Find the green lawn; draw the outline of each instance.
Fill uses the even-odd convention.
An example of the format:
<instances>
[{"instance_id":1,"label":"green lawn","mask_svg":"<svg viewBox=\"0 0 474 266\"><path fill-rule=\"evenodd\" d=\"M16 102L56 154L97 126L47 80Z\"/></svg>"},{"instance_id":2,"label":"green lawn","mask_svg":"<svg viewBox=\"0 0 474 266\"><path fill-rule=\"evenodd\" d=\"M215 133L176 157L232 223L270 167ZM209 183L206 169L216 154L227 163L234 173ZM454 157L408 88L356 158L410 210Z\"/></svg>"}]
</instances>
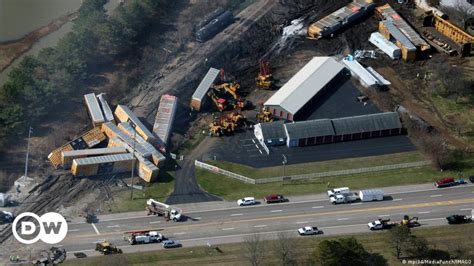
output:
<instances>
[{"instance_id":1,"label":"green lawn","mask_svg":"<svg viewBox=\"0 0 474 266\"><path fill-rule=\"evenodd\" d=\"M220 252L204 247L199 247L185 248L163 251L142 252L138 253L95 257L86 259L68 260L63 264L68 265L174 265L250 265L243 257L244 252L243 248L243 244L231 244L219 245ZM423 228L413 230L413 234L424 238L428 241L430 248L449 252L451 256L455 255L457 250L461 251L460 259L473 259L474 253L473 249L471 248L474 244L474 224L467 225L446 226ZM370 253L377 253L383 256L390 265L402 265L396 258L391 247L388 242L388 233L384 232L370 232L366 233L353 235ZM304 265L308 264L311 255L317 244L324 239L336 239L342 237L309 237L299 238L295 244L297 247L297 259L299 264ZM266 241L264 249L265 259L263 265L278 265L277 255L278 251L273 248L273 241Z\"/></svg>"},{"instance_id":2,"label":"green lawn","mask_svg":"<svg viewBox=\"0 0 474 266\"><path fill-rule=\"evenodd\" d=\"M271 193L280 193L286 195L292 195L318 193L326 191L329 183L331 187L336 187L347 186L353 189L362 189L412 184L432 182L444 176L456 176L456 172L445 171L441 174L439 171L433 170L431 166L411 168L343 176L327 177L301 181L281 182L254 185L244 183L228 177L201 169L196 169L196 173L200 186L209 193L214 194L229 200L235 200L245 196L253 196L257 198L261 198Z\"/></svg>"},{"instance_id":3,"label":"green lawn","mask_svg":"<svg viewBox=\"0 0 474 266\"><path fill-rule=\"evenodd\" d=\"M311 173L333 171L350 169L404 163L420 161L426 160L420 152L416 151L412 152L407 152L384 155L367 157L362 157L328 161L289 165L285 166L285 174L289 175L306 174ZM283 176L283 166L279 166L263 168L255 168L243 165L225 161L208 161L208 163L226 170L240 174L255 179L268 177Z\"/></svg>"},{"instance_id":4,"label":"green lawn","mask_svg":"<svg viewBox=\"0 0 474 266\"><path fill-rule=\"evenodd\" d=\"M130 198L130 190L125 190L118 192L113 195L114 199L110 206L110 212L124 212L144 210L145 206L145 201L150 198L160 201L165 201L168 196L173 192L174 186L174 171L163 171L160 175L158 181L147 186L145 186L143 190L134 190L134 198L133 202Z\"/></svg>"}]
</instances>

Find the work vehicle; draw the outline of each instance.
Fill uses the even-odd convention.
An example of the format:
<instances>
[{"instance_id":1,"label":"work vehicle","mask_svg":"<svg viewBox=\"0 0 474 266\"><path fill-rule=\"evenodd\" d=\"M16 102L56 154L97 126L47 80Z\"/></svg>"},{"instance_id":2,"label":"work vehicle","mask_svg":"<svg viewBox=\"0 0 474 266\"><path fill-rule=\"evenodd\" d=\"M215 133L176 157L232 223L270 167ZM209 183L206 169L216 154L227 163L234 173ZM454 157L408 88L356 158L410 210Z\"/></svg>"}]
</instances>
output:
<instances>
[{"instance_id":1,"label":"work vehicle","mask_svg":"<svg viewBox=\"0 0 474 266\"><path fill-rule=\"evenodd\" d=\"M470 176L469 179L471 183L474 183L474 175L472 176Z\"/></svg>"},{"instance_id":2,"label":"work vehicle","mask_svg":"<svg viewBox=\"0 0 474 266\"><path fill-rule=\"evenodd\" d=\"M360 200L364 202L375 201L382 201L384 197L384 193L383 190L379 189L372 189L368 190L362 190L359 192L359 196Z\"/></svg>"},{"instance_id":3,"label":"work vehicle","mask_svg":"<svg viewBox=\"0 0 474 266\"><path fill-rule=\"evenodd\" d=\"M267 203L278 203L288 201L283 195L277 194L272 194L264 197L264 201Z\"/></svg>"},{"instance_id":4,"label":"work vehicle","mask_svg":"<svg viewBox=\"0 0 474 266\"><path fill-rule=\"evenodd\" d=\"M398 224L389 220L391 219L379 219L372 222L368 223L368 228L373 231L374 230L380 230L389 229Z\"/></svg>"},{"instance_id":5,"label":"work vehicle","mask_svg":"<svg viewBox=\"0 0 474 266\"><path fill-rule=\"evenodd\" d=\"M13 213L5 211L0 211L0 224L12 223L14 219L14 217Z\"/></svg>"},{"instance_id":6,"label":"work vehicle","mask_svg":"<svg viewBox=\"0 0 474 266\"><path fill-rule=\"evenodd\" d=\"M123 253L121 249L112 244L108 241L106 240L104 240L96 244L96 246L95 250L105 255L114 254L119 254Z\"/></svg>"},{"instance_id":7,"label":"work vehicle","mask_svg":"<svg viewBox=\"0 0 474 266\"><path fill-rule=\"evenodd\" d=\"M414 217L410 218L408 215L404 215L404 217L402 221L399 223L402 225L404 225L408 227L414 227L421 226L421 225L418 221L418 217Z\"/></svg>"},{"instance_id":8,"label":"work vehicle","mask_svg":"<svg viewBox=\"0 0 474 266\"><path fill-rule=\"evenodd\" d=\"M123 239L127 241L132 245L139 244L158 243L164 240L165 239L163 235L154 230L142 230L140 231L133 231L125 232L123 235Z\"/></svg>"},{"instance_id":9,"label":"work vehicle","mask_svg":"<svg viewBox=\"0 0 474 266\"><path fill-rule=\"evenodd\" d=\"M255 199L254 197L245 197L243 198L238 200L237 203L239 206L243 206L254 205L256 204Z\"/></svg>"},{"instance_id":10,"label":"work vehicle","mask_svg":"<svg viewBox=\"0 0 474 266\"><path fill-rule=\"evenodd\" d=\"M359 200L359 196L355 193L345 193L343 194L336 194L329 197L331 203L333 204L348 203L352 203L358 200Z\"/></svg>"},{"instance_id":11,"label":"work vehicle","mask_svg":"<svg viewBox=\"0 0 474 266\"><path fill-rule=\"evenodd\" d=\"M327 191L328 196L331 197L332 195L336 195L346 193L350 193L350 189L347 187L342 187L340 188L335 188Z\"/></svg>"},{"instance_id":12,"label":"work vehicle","mask_svg":"<svg viewBox=\"0 0 474 266\"><path fill-rule=\"evenodd\" d=\"M273 114L270 112L262 109L261 112L257 113L256 118L256 119L258 123L262 123L273 122L274 121Z\"/></svg>"},{"instance_id":13,"label":"work vehicle","mask_svg":"<svg viewBox=\"0 0 474 266\"><path fill-rule=\"evenodd\" d=\"M227 109L227 101L223 98L217 96L213 91L209 91L207 94L211 99L218 110L221 112Z\"/></svg>"},{"instance_id":14,"label":"work vehicle","mask_svg":"<svg viewBox=\"0 0 474 266\"><path fill-rule=\"evenodd\" d=\"M303 236L304 235L313 235L323 233L316 227L306 226L298 229L298 234Z\"/></svg>"},{"instance_id":15,"label":"work vehicle","mask_svg":"<svg viewBox=\"0 0 474 266\"><path fill-rule=\"evenodd\" d=\"M172 240L165 240L161 242L161 243L164 249L165 248L174 248L181 247L182 245L182 244L176 241Z\"/></svg>"},{"instance_id":16,"label":"work vehicle","mask_svg":"<svg viewBox=\"0 0 474 266\"><path fill-rule=\"evenodd\" d=\"M178 208L162 203L152 199L148 199L147 202L146 210L148 210L148 214L146 215L154 215L163 216L168 220L172 220L176 222L180 221L183 217L182 216L182 210Z\"/></svg>"},{"instance_id":17,"label":"work vehicle","mask_svg":"<svg viewBox=\"0 0 474 266\"><path fill-rule=\"evenodd\" d=\"M448 222L448 224L458 224L471 223L472 221L472 217L464 215L459 215L455 214L447 217L446 218Z\"/></svg>"},{"instance_id":18,"label":"work vehicle","mask_svg":"<svg viewBox=\"0 0 474 266\"><path fill-rule=\"evenodd\" d=\"M257 87L264 89L271 89L273 83L272 76L271 72L270 71L269 63L267 62L260 61L260 70L255 80L256 80L256 83Z\"/></svg>"},{"instance_id":19,"label":"work vehicle","mask_svg":"<svg viewBox=\"0 0 474 266\"><path fill-rule=\"evenodd\" d=\"M437 181L436 181L434 185L438 188L441 188L453 186L461 184L465 184L466 183L464 179L455 179L451 177L446 177L448 178L443 178Z\"/></svg>"}]
</instances>

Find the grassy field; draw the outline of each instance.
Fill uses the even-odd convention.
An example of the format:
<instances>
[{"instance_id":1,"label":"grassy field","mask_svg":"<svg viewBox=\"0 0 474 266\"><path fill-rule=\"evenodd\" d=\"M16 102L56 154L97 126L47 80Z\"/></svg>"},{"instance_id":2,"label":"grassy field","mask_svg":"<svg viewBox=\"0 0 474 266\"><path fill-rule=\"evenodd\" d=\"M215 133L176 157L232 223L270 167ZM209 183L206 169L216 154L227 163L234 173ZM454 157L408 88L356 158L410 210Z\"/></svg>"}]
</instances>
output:
<instances>
[{"instance_id":1,"label":"grassy field","mask_svg":"<svg viewBox=\"0 0 474 266\"><path fill-rule=\"evenodd\" d=\"M443 176L457 176L455 172L444 171L443 173L433 170L431 166L402 169L360 174L344 176L327 177L302 181L280 182L254 185L244 183L228 177L201 169L196 169L196 173L200 186L209 193L214 194L229 200L235 200L245 196L253 196L257 198L261 198L271 193L280 193L286 195L292 195L318 193L326 191L328 187L328 182L331 187L349 186L352 189L361 189L391 186L433 182Z\"/></svg>"},{"instance_id":2,"label":"grassy field","mask_svg":"<svg viewBox=\"0 0 474 266\"><path fill-rule=\"evenodd\" d=\"M219 248L222 252L218 252L205 247L196 247L162 251L157 251L127 254L66 261L65 265L168 265L185 265L189 264L198 265L249 265L243 256L244 253L243 244L232 244L220 245ZM424 228L413 230L413 234L420 237L424 237L428 241L430 248L449 252L453 256L460 253L463 255L458 255L460 259L473 259L474 253L473 249L471 248L474 244L474 223L469 225L447 226ZM385 232L371 232L367 233L354 235L361 244L371 253L377 253L383 256L390 265L402 265L395 257L393 251L388 242L388 234ZM299 264L307 264L311 258L310 257L317 244L324 239L335 239L341 237L306 237L304 238L299 238L296 244ZM265 258L263 265L277 265L279 262L276 256L278 252L273 248L275 241L268 240L265 244L264 250Z\"/></svg>"},{"instance_id":3,"label":"grassy field","mask_svg":"<svg viewBox=\"0 0 474 266\"><path fill-rule=\"evenodd\" d=\"M145 200L152 198L159 201L163 201L173 192L174 184L174 171L165 171L160 174L158 182L153 183L148 186L145 186L143 190L134 190L134 198L133 202L130 198L130 190L125 190L118 192L113 195L114 200L110 206L110 211L115 213L120 212L137 211L144 210Z\"/></svg>"},{"instance_id":4,"label":"grassy field","mask_svg":"<svg viewBox=\"0 0 474 266\"><path fill-rule=\"evenodd\" d=\"M384 165L405 163L426 160L420 152L415 151L413 152L407 152L384 155L367 157L362 157L328 161L289 165L285 166L285 174L290 175L305 174L319 172L342 170L366 167L370 167ZM254 168L247 166L225 161L209 161L205 163L211 164L229 171L237 173L254 179L268 177L283 176L283 170L282 166L269 167L265 168Z\"/></svg>"}]
</instances>

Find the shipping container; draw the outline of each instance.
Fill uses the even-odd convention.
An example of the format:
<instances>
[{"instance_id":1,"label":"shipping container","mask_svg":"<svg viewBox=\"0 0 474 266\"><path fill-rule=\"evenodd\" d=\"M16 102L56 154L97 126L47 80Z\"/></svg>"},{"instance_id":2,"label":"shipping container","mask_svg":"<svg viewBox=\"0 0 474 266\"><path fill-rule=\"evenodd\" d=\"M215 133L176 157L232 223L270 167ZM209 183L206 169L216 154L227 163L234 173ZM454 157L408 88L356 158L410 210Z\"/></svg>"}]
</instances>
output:
<instances>
[{"instance_id":1,"label":"shipping container","mask_svg":"<svg viewBox=\"0 0 474 266\"><path fill-rule=\"evenodd\" d=\"M156 116L153 128L153 133L166 145L171 134L172 127L175 115L177 109L178 99L176 96L166 94L161 96L160 102Z\"/></svg>"},{"instance_id":2,"label":"shipping container","mask_svg":"<svg viewBox=\"0 0 474 266\"><path fill-rule=\"evenodd\" d=\"M233 14L229 11L225 11L225 12L221 14L216 18L212 20L206 25L200 29L196 32L196 40L200 42L204 42L210 39L227 27L231 24L232 24L234 19Z\"/></svg>"},{"instance_id":3,"label":"shipping container","mask_svg":"<svg viewBox=\"0 0 474 266\"><path fill-rule=\"evenodd\" d=\"M385 38L378 32L373 32L370 37L369 41L389 56L390 58L395 59L400 59L401 55L401 49L398 47L393 43Z\"/></svg>"},{"instance_id":4,"label":"shipping container","mask_svg":"<svg viewBox=\"0 0 474 266\"><path fill-rule=\"evenodd\" d=\"M146 159L138 155L136 156L137 160L137 165L136 167L138 175L141 178L145 181L151 183L149 182L153 182L157 179L159 172L159 168L153 164L153 163Z\"/></svg>"},{"instance_id":5,"label":"shipping container","mask_svg":"<svg viewBox=\"0 0 474 266\"><path fill-rule=\"evenodd\" d=\"M191 109L193 110L200 111L203 106L205 102L205 97L207 97L207 93L209 89L213 84L217 78L220 72L219 70L211 67L208 71L204 78L203 78L192 96L191 105Z\"/></svg>"},{"instance_id":6,"label":"shipping container","mask_svg":"<svg viewBox=\"0 0 474 266\"><path fill-rule=\"evenodd\" d=\"M102 156L74 159L72 164L71 171L74 176L91 176L107 174L113 174L130 172L132 168L133 160L134 158L132 154L128 153L126 154L119 154Z\"/></svg>"},{"instance_id":7,"label":"shipping container","mask_svg":"<svg viewBox=\"0 0 474 266\"><path fill-rule=\"evenodd\" d=\"M67 151L77 150L81 150L91 148L97 145L106 140L106 137L99 128L95 128L91 130L74 139L74 140L52 151L48 156L48 158L56 169L62 164L62 152Z\"/></svg>"},{"instance_id":8,"label":"shipping container","mask_svg":"<svg viewBox=\"0 0 474 266\"><path fill-rule=\"evenodd\" d=\"M128 153L128 151L123 147L112 147L110 148L103 148L91 149L83 150L63 151L62 154L62 165L63 169L68 169L71 167L72 163L73 160L76 159L101 155L108 155L115 154Z\"/></svg>"},{"instance_id":9,"label":"shipping container","mask_svg":"<svg viewBox=\"0 0 474 266\"><path fill-rule=\"evenodd\" d=\"M133 151L133 147L135 147L135 151L145 158L151 158L152 152L146 149L142 144L137 141L135 141L124 132L120 130L117 126L109 122L108 123L104 123L102 126L102 131L108 136L109 140L109 145L112 140L116 138L120 140L121 142L125 143L126 147L125 148L131 152ZM144 142L150 145L152 145L146 142Z\"/></svg>"},{"instance_id":10,"label":"shipping container","mask_svg":"<svg viewBox=\"0 0 474 266\"><path fill-rule=\"evenodd\" d=\"M133 122L135 125L137 131L140 135L142 137L147 141L151 143L153 143L157 141L156 137L153 135L151 131L146 128L146 127L139 119L127 106L123 105L118 105L115 111L115 115L117 118L119 122Z\"/></svg>"},{"instance_id":11,"label":"shipping container","mask_svg":"<svg viewBox=\"0 0 474 266\"><path fill-rule=\"evenodd\" d=\"M103 114L96 97L94 93L92 93L84 95L84 99L86 107L87 107L88 113L92 121L93 126L95 127L100 126L103 122L104 124L105 120Z\"/></svg>"},{"instance_id":12,"label":"shipping container","mask_svg":"<svg viewBox=\"0 0 474 266\"><path fill-rule=\"evenodd\" d=\"M111 122L115 123L114 116L112 111L105 98L105 94L104 93L100 93L102 94L97 95L98 100L100 105L102 109L103 114L106 122Z\"/></svg>"}]
</instances>

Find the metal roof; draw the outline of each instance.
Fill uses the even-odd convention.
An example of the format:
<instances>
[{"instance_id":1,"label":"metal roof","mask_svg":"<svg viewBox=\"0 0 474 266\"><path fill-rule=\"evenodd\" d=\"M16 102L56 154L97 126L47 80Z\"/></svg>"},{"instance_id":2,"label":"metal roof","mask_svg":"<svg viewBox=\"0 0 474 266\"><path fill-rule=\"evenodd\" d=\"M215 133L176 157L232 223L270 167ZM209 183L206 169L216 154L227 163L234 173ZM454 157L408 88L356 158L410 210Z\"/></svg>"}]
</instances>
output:
<instances>
[{"instance_id":1,"label":"metal roof","mask_svg":"<svg viewBox=\"0 0 474 266\"><path fill-rule=\"evenodd\" d=\"M126 105L118 105L115 112L117 116L120 120L124 119L122 118L118 115L117 114L121 111L127 115L128 119L120 122L128 122L132 121L136 126L138 128L149 138L153 138L153 134L152 133L141 121Z\"/></svg>"},{"instance_id":2,"label":"metal roof","mask_svg":"<svg viewBox=\"0 0 474 266\"><path fill-rule=\"evenodd\" d=\"M430 48L428 43L424 40L421 37L399 14L388 4L381 6L376 8L379 13L387 20L392 21L395 26L415 45L420 47L422 51Z\"/></svg>"},{"instance_id":3,"label":"metal roof","mask_svg":"<svg viewBox=\"0 0 474 266\"><path fill-rule=\"evenodd\" d=\"M114 121L114 117L113 113L104 96L104 93L100 93L102 94L97 95L97 97L100 103L100 105L102 108L103 113L105 118L108 122L110 122Z\"/></svg>"},{"instance_id":4,"label":"metal roof","mask_svg":"<svg viewBox=\"0 0 474 266\"><path fill-rule=\"evenodd\" d=\"M387 28L391 35L398 41L406 48L409 50L416 50L416 48L412 42L401 32L399 28L396 27L392 21L388 20L383 20L385 21L380 22L384 24L385 28Z\"/></svg>"},{"instance_id":5,"label":"metal roof","mask_svg":"<svg viewBox=\"0 0 474 266\"><path fill-rule=\"evenodd\" d=\"M86 156L103 154L116 153L127 153L127 150L123 147L110 147L106 148L88 149L82 150L64 151L62 152L63 156L63 157L78 156Z\"/></svg>"},{"instance_id":6,"label":"metal roof","mask_svg":"<svg viewBox=\"0 0 474 266\"><path fill-rule=\"evenodd\" d=\"M175 114L177 107L177 97L172 95L166 95L161 96L160 102L157 113L155 118L155 122L153 128L153 132L166 144L168 140L171 133L172 126Z\"/></svg>"},{"instance_id":7,"label":"metal roof","mask_svg":"<svg viewBox=\"0 0 474 266\"><path fill-rule=\"evenodd\" d=\"M320 119L316 120L311 120L298 122L290 123L285 124L286 130L290 139L299 139L313 137L324 136L328 136L335 135L335 133L330 119Z\"/></svg>"},{"instance_id":8,"label":"metal roof","mask_svg":"<svg viewBox=\"0 0 474 266\"><path fill-rule=\"evenodd\" d=\"M358 116L340 118L332 119L332 121L336 135L340 135L358 133L377 131L389 129L394 129L401 128L400 118L396 112L387 112L385 113L381 113Z\"/></svg>"},{"instance_id":9,"label":"metal roof","mask_svg":"<svg viewBox=\"0 0 474 266\"><path fill-rule=\"evenodd\" d=\"M259 124L261 125L262 132L264 139L286 139L286 133L284 129L284 121L274 121L276 122L263 123Z\"/></svg>"},{"instance_id":10,"label":"metal roof","mask_svg":"<svg viewBox=\"0 0 474 266\"><path fill-rule=\"evenodd\" d=\"M269 99L265 102L264 106L280 106L281 108L294 115L330 81L339 73L343 70L344 66L332 58L330 57L315 57L310 61L301 69Z\"/></svg>"},{"instance_id":11,"label":"metal roof","mask_svg":"<svg viewBox=\"0 0 474 266\"><path fill-rule=\"evenodd\" d=\"M134 144L133 138L128 135L122 131L115 125L112 123L108 122L103 125L104 126L115 133L119 139L129 146L129 150L126 146L125 148L130 151L131 148L133 152L133 146L135 146L135 151L142 155L142 156L147 157L151 156L151 152L146 148L141 145L143 144L136 141ZM138 133L137 136L139 136ZM143 142L146 143L148 142Z\"/></svg>"},{"instance_id":12,"label":"metal roof","mask_svg":"<svg viewBox=\"0 0 474 266\"><path fill-rule=\"evenodd\" d=\"M89 165L94 164L109 163L121 161L130 161L134 158L132 154L131 153L127 153L125 154L118 154L101 156L93 157L82 158L78 159L73 159L77 166L78 165Z\"/></svg>"},{"instance_id":13,"label":"metal roof","mask_svg":"<svg viewBox=\"0 0 474 266\"><path fill-rule=\"evenodd\" d=\"M215 81L219 74L219 70L211 67L205 76L201 81L193 95L192 98L201 101L205 96L210 87L214 82Z\"/></svg>"},{"instance_id":14,"label":"metal roof","mask_svg":"<svg viewBox=\"0 0 474 266\"><path fill-rule=\"evenodd\" d=\"M377 85L379 82L377 78L376 78L365 68L355 59L350 60L352 59L343 58L342 63L347 66L347 67L351 72L351 74L357 76L362 82L368 86L370 86Z\"/></svg>"},{"instance_id":15,"label":"metal roof","mask_svg":"<svg viewBox=\"0 0 474 266\"><path fill-rule=\"evenodd\" d=\"M94 123L101 123L105 121L100 107L96 97L94 93L90 93L85 95L84 96L85 103L88 109L90 116Z\"/></svg>"}]
</instances>

